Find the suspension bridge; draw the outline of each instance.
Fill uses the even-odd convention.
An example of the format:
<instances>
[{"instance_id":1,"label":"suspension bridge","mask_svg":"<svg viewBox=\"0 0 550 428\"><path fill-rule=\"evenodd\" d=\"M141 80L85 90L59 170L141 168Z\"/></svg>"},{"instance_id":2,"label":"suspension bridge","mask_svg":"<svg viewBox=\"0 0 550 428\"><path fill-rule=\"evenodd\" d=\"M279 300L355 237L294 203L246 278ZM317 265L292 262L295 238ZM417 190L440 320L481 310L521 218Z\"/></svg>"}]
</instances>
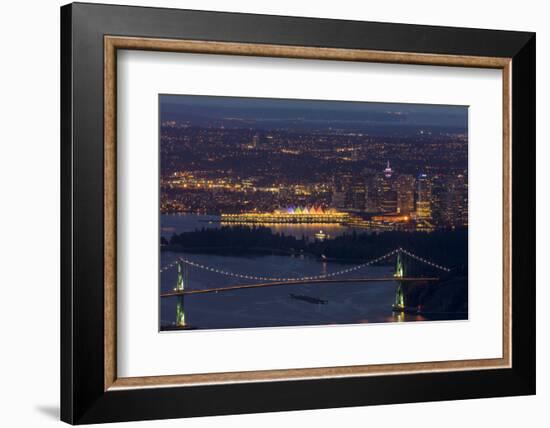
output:
<instances>
[{"instance_id":1,"label":"suspension bridge","mask_svg":"<svg viewBox=\"0 0 550 428\"><path fill-rule=\"evenodd\" d=\"M287 286L309 284L324 284L337 283L343 285L347 283L359 283L380 282L397 283L393 310L401 312L405 311L407 307L405 301L404 284L412 282L421 283L438 282L441 276L426 275L423 268L423 273L415 277L414 272L416 263L440 275L448 273L451 269L419 256L399 247L379 257L351 267L332 272L315 275L286 277L266 276L238 273L203 264L181 257L160 269L160 274L177 267L177 278L176 285L173 290L160 294L161 298L177 297L176 310L176 328L184 329L188 327L185 317L184 304L184 296L189 295L196 295L225 292L246 289L255 289L279 286ZM204 289L195 289L189 288L189 271L190 267L245 281L255 281L251 283L247 283ZM396 260L394 274L388 277L361 277L345 278L344 275L355 272L388 260L394 256Z\"/></svg>"}]
</instances>

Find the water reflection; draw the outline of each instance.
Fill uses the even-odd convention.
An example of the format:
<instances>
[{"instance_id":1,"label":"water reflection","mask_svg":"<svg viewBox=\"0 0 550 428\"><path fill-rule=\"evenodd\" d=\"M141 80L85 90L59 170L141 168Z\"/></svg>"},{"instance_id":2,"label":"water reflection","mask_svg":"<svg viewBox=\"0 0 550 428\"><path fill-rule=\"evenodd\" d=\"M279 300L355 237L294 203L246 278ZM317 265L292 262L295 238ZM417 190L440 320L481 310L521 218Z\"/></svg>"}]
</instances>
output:
<instances>
[{"instance_id":1,"label":"water reflection","mask_svg":"<svg viewBox=\"0 0 550 428\"><path fill-rule=\"evenodd\" d=\"M161 216L161 235L168 239L175 233L191 232L198 229L207 228L218 228L225 225L220 222L220 216L189 214L169 214ZM316 234L321 230L327 235L327 238L333 238L341 235L346 232L351 232L353 229L337 224L329 224L323 223L315 224L271 224L263 223L261 227L268 227L275 233L279 233L295 237L299 239L303 236L313 240ZM236 224L227 224L230 226Z\"/></svg>"}]
</instances>

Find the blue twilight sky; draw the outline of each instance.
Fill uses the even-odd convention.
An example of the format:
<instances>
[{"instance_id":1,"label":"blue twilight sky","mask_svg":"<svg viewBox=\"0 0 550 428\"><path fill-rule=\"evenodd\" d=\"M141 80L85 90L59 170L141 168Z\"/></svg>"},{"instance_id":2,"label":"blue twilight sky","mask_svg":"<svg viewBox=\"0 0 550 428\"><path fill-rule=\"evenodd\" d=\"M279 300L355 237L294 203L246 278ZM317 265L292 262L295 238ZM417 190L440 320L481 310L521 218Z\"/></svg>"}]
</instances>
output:
<instances>
[{"instance_id":1,"label":"blue twilight sky","mask_svg":"<svg viewBox=\"0 0 550 428\"><path fill-rule=\"evenodd\" d=\"M365 126L402 126L415 128L428 127L454 128L466 132L468 124L468 106L458 106L417 104L334 101L289 99L230 97L185 95L159 95L161 120L182 119L201 125L209 121L219 121L252 124L262 127L300 122L311 127L321 127L325 124L343 129L347 127L354 128Z\"/></svg>"}]
</instances>

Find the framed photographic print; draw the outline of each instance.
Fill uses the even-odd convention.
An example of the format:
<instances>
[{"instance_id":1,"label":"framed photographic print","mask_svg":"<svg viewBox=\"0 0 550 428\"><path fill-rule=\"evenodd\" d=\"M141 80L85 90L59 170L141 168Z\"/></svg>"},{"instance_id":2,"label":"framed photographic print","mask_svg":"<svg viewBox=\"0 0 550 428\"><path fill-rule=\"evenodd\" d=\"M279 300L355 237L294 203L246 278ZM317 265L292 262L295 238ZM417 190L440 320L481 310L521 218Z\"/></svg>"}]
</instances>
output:
<instances>
[{"instance_id":1,"label":"framed photographic print","mask_svg":"<svg viewBox=\"0 0 550 428\"><path fill-rule=\"evenodd\" d=\"M530 394L535 394L535 35L531 33L86 4L61 7L62 100L62 289L61 314L62 420L75 424Z\"/></svg>"}]
</instances>

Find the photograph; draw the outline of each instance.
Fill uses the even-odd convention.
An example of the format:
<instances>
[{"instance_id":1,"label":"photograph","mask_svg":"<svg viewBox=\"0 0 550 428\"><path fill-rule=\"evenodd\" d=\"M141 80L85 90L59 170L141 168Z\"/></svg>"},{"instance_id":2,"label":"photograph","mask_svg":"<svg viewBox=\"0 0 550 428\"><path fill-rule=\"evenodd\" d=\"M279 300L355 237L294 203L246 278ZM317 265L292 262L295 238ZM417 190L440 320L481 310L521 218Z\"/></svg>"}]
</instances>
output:
<instances>
[{"instance_id":1,"label":"photograph","mask_svg":"<svg viewBox=\"0 0 550 428\"><path fill-rule=\"evenodd\" d=\"M468 320L468 106L194 95L159 94L159 331L253 328Z\"/></svg>"},{"instance_id":2,"label":"photograph","mask_svg":"<svg viewBox=\"0 0 550 428\"><path fill-rule=\"evenodd\" d=\"M41 2L37 11L11 23L40 28L40 37L10 29L24 40L6 45L20 53L8 89L13 92L14 127L5 147L21 151L21 156L9 156L8 187L20 200L4 211L26 221L20 228L14 220L4 222L14 238L8 252L18 256L13 284L5 287L14 310L6 313L8 332L15 339L15 358L41 350L49 359L30 365L5 364L14 375L8 389L20 391L34 410L15 405L10 420L37 427L47 414L52 423L87 424L183 419L243 425L238 418L251 418L248 426L282 425L330 426L368 420L376 427L395 419L395 406L408 403L406 421L419 421L427 428L446 420L455 399L462 427L490 413L502 427L521 425L524 414L537 415L542 408L537 384L549 374L537 369L538 330L536 261L538 244L545 241L535 222L547 211L536 203L538 163L537 118L537 47L545 35L541 17L523 4L501 10L464 5L445 18L437 7L398 1L401 6L321 4L313 11L294 2L285 6L207 5L70 3L48 14ZM21 316L19 280L30 264L42 274L50 268L61 290L38 287L25 321ZM59 262L40 256L29 261L28 241L22 234L40 215L38 231L56 235L39 240L52 245ZM51 202L55 205L55 229L41 215ZM21 383L21 371L32 378L47 380L30 388ZM28 71L48 62L42 78L29 78ZM22 340L21 331L41 331L35 340ZM52 50L41 48L48 34L52 35ZM45 143L59 139L58 150Z\"/></svg>"}]
</instances>

